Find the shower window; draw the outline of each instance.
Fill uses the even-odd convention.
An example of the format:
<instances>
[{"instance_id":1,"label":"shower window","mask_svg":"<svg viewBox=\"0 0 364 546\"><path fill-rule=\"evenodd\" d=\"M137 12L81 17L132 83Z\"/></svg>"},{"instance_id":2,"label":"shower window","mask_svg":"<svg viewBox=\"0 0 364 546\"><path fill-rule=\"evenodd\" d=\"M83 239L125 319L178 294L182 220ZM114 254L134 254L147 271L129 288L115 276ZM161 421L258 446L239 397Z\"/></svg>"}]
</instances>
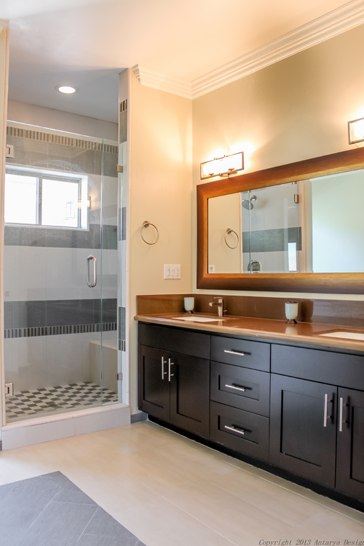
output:
<instances>
[{"instance_id":1,"label":"shower window","mask_svg":"<svg viewBox=\"0 0 364 546\"><path fill-rule=\"evenodd\" d=\"M77 229L87 229L87 177L66 176L56 173L51 174L44 171L27 171L13 168L6 170L5 213L5 223L15 224L61 227Z\"/></svg>"}]
</instances>

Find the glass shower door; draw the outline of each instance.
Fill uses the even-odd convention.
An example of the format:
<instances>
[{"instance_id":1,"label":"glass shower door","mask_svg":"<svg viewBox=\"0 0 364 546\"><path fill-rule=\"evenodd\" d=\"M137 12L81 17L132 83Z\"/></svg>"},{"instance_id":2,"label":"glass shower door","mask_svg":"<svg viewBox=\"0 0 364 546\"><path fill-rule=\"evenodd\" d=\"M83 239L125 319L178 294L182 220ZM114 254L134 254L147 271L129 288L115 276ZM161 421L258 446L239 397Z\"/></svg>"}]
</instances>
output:
<instances>
[{"instance_id":1,"label":"glass shower door","mask_svg":"<svg viewBox=\"0 0 364 546\"><path fill-rule=\"evenodd\" d=\"M4 309L5 331L4 349L5 355L5 380L10 394L6 399L6 422L10 422L97 406L118 401L116 329L117 231L117 143L104 143L93 138L67 134L41 128L35 130L24 125L8 123L6 143L14 145L14 157L8 159L5 186L5 223L4 264L5 304Z\"/></svg>"}]
</instances>

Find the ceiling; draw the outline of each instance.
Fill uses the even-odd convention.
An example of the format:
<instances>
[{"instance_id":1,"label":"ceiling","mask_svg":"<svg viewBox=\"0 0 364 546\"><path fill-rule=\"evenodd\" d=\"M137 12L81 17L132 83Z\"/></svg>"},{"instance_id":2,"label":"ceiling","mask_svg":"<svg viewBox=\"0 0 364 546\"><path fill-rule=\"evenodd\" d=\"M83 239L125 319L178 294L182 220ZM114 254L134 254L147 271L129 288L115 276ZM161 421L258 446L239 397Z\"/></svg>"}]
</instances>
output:
<instances>
[{"instance_id":1,"label":"ceiling","mask_svg":"<svg viewBox=\"0 0 364 546\"><path fill-rule=\"evenodd\" d=\"M306 0L302 2L288 0L143 0L0 0L0 19L10 20L10 72L9 99L115 122L117 117L118 73L125 68L138 64L150 70L190 82L321 16L346 4L363 4L362 0ZM54 88L62 83L77 87L77 94L64 96Z\"/></svg>"}]
</instances>

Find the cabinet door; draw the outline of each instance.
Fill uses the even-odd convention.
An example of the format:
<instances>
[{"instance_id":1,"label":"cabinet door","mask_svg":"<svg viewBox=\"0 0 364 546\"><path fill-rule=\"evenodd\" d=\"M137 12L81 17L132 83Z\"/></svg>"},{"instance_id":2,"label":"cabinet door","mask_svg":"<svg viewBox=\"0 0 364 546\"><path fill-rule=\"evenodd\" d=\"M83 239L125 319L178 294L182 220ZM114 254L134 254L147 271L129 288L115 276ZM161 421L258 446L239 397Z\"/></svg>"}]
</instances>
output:
<instances>
[{"instance_id":1,"label":"cabinet door","mask_svg":"<svg viewBox=\"0 0 364 546\"><path fill-rule=\"evenodd\" d=\"M337 477L336 486L339 491L349 496L364 502L364 397L364 393L358 391L340 388L338 398L339 407L338 426L338 438L337 445L338 449L337 460Z\"/></svg>"},{"instance_id":2,"label":"cabinet door","mask_svg":"<svg viewBox=\"0 0 364 546\"><path fill-rule=\"evenodd\" d=\"M152 348L139 345L138 368L138 387L139 409L157 418L168 421L169 415L169 385L167 373L168 359L168 352Z\"/></svg>"},{"instance_id":3,"label":"cabinet door","mask_svg":"<svg viewBox=\"0 0 364 546\"><path fill-rule=\"evenodd\" d=\"M336 418L335 413L337 388L329 385L272 374L271 393L270 463L298 475L331 488L335 487Z\"/></svg>"},{"instance_id":4,"label":"cabinet door","mask_svg":"<svg viewBox=\"0 0 364 546\"><path fill-rule=\"evenodd\" d=\"M171 353L169 367L170 365L170 421L175 425L185 430L207 438L209 431L209 361L204 359L181 354Z\"/></svg>"}]
</instances>

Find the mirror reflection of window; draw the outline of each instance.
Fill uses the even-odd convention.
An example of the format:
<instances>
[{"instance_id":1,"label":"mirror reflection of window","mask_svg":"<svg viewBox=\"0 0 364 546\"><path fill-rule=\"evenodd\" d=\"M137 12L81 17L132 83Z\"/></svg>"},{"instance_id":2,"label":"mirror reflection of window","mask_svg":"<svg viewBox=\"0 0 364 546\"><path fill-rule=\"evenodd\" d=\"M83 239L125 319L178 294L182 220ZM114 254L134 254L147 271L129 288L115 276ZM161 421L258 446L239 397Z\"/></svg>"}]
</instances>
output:
<instances>
[{"instance_id":1,"label":"mirror reflection of window","mask_svg":"<svg viewBox=\"0 0 364 546\"><path fill-rule=\"evenodd\" d=\"M312 180L312 269L314 273L349 272L364 272L364 174L363 169L351 172L322 177Z\"/></svg>"}]
</instances>

